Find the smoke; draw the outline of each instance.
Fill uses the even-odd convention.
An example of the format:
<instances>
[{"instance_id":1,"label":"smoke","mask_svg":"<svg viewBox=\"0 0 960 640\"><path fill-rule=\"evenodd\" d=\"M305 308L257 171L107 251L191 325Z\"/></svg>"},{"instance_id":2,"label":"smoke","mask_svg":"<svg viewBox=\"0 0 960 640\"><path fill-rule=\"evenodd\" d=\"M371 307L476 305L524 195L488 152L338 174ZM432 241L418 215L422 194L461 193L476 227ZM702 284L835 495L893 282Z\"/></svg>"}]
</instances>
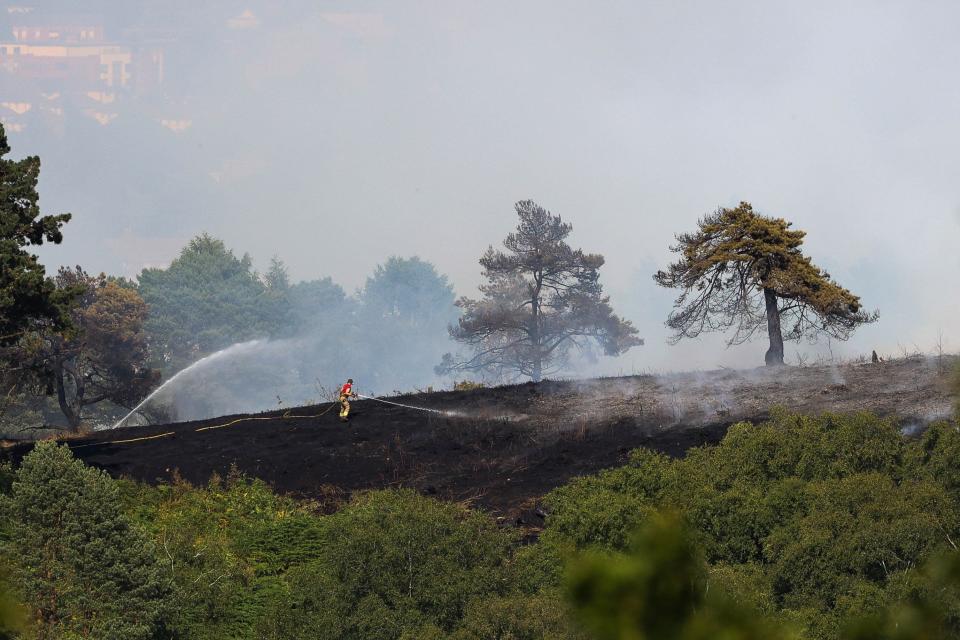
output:
<instances>
[{"instance_id":1,"label":"smoke","mask_svg":"<svg viewBox=\"0 0 960 640\"><path fill-rule=\"evenodd\" d=\"M802 367L760 367L752 369L651 373L636 376L572 381L562 384L555 393L574 393L590 400L557 421L563 425L575 425L580 418L603 423L623 418L668 427L677 425L696 426L756 419L779 407L805 414L870 411L883 415L916 416L903 427L911 433L952 415L952 400L943 388L943 375L924 358L905 358L879 364L865 363L830 364ZM956 364L956 357L949 357L944 366L947 370Z\"/></svg>"},{"instance_id":2,"label":"smoke","mask_svg":"<svg viewBox=\"0 0 960 640\"><path fill-rule=\"evenodd\" d=\"M335 352L324 335L312 334L292 339L260 340L241 344L226 350L223 356L211 359L181 373L145 405L145 409L158 413L168 420L187 421L237 413L247 413L332 402L339 386L348 377L354 377L356 388L372 395L391 391L390 387L409 390L433 380L427 371L410 370L406 376L389 377L389 387L378 389L369 381L386 379L381 373L373 370L375 364ZM421 353L425 345L409 342L389 354L380 354L381 361L404 360L413 349Z\"/></svg>"},{"instance_id":3,"label":"smoke","mask_svg":"<svg viewBox=\"0 0 960 640\"><path fill-rule=\"evenodd\" d=\"M100 2L110 44L137 46L136 33L164 43L164 83L156 95L2 76L0 102L18 108L1 107L15 155L39 154L44 161L40 189L45 210L74 212L63 245L41 249L47 266L83 264L89 271L131 276L171 260L185 240L204 230L264 259L280 249L297 280L325 273L352 291L386 253L420 255L436 264L464 294L473 291L480 278L476 260L487 245L498 243L514 224L510 205L519 198L534 197L574 225L572 243L607 257L601 275L615 310L638 326L647 346L566 373L584 375L751 366L763 362L763 342L727 349L721 335L668 347L663 323L676 296L656 289L649 276L669 262L673 234L691 231L702 214L745 198L763 212L785 217L807 233L804 249L882 318L836 349L838 358L896 354L900 343L929 349L939 327L956 343L960 338L960 315L943 277L958 272L959 95L948 82L960 45L950 27L960 18L958 4L936 1L917 8L895 3L742 3L735 9L679 3L500 3L391 3L380 0L338 7L298 0L245 2L248 20L233 2ZM49 0L58 20L69 19L76 3ZM816 347L790 345L787 357L816 359ZM117 116L104 125L97 115Z\"/></svg>"},{"instance_id":4,"label":"smoke","mask_svg":"<svg viewBox=\"0 0 960 640\"><path fill-rule=\"evenodd\" d=\"M169 268L143 272L137 283L150 312L145 328L155 364L161 368L166 381L146 408L162 420L190 420L231 413L258 411L330 401L343 380L354 378L357 389L372 395L429 388L440 383L433 369L452 346L447 328L458 317L451 285L431 264L417 258L390 257L369 276L363 288L350 297L328 277L292 284L282 261L274 257L269 270L262 275L252 271L249 256L238 258L220 242L207 236L193 240Z\"/></svg>"}]
</instances>

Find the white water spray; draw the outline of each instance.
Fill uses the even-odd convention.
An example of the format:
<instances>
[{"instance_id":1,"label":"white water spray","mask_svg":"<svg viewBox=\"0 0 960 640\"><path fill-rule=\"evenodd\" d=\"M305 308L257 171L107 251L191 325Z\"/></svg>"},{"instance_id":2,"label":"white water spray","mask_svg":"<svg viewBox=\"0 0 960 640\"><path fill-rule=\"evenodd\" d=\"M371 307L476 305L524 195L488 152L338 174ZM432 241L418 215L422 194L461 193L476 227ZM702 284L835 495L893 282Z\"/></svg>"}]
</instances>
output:
<instances>
[{"instance_id":1,"label":"white water spray","mask_svg":"<svg viewBox=\"0 0 960 640\"><path fill-rule=\"evenodd\" d=\"M112 428L117 428L121 426L133 415L162 391L183 376L227 355L232 355L250 350L263 342L262 340L254 340L232 345L198 360L180 371L166 381L151 393L125 416L115 424Z\"/></svg>"}]
</instances>

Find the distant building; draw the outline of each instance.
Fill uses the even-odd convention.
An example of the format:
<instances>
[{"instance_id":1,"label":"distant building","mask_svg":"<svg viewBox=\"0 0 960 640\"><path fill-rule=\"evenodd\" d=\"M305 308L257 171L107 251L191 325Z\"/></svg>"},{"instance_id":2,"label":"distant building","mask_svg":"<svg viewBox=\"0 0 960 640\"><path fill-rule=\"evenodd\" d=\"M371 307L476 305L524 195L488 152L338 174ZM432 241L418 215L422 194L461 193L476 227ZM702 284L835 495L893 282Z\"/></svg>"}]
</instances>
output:
<instances>
[{"instance_id":1,"label":"distant building","mask_svg":"<svg viewBox=\"0 0 960 640\"><path fill-rule=\"evenodd\" d=\"M28 117L41 111L49 117L63 117L65 108L81 109L84 114L103 125L108 124L118 117L122 96L145 96L157 93L164 79L164 50L158 43L108 42L101 20L88 16L52 16L24 7L7 7L9 31L0 43L0 121L13 130L22 130Z\"/></svg>"},{"instance_id":2,"label":"distant building","mask_svg":"<svg viewBox=\"0 0 960 640\"><path fill-rule=\"evenodd\" d=\"M36 44L57 43L61 44L96 43L104 41L103 27L99 24L85 20L71 20L67 18L48 19L44 20L38 16L36 21L31 19L34 14L28 13L17 17L13 20L11 29L14 39L18 42Z\"/></svg>"}]
</instances>

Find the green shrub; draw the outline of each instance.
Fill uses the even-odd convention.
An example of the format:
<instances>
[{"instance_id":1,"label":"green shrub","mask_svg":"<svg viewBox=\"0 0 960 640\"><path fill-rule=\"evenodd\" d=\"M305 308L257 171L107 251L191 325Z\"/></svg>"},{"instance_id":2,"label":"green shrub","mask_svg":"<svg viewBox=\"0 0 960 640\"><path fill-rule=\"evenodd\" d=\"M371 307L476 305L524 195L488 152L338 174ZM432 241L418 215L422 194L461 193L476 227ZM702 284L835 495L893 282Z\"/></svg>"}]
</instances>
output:
<instances>
[{"instance_id":1,"label":"green shrub","mask_svg":"<svg viewBox=\"0 0 960 640\"><path fill-rule=\"evenodd\" d=\"M847 414L825 414L815 417L792 414L775 410L769 421L760 425L741 423L732 426L719 446L697 450L696 463L712 476L712 483L721 490L736 484L764 485L769 482L791 477L807 480L826 479L873 471L895 474L900 465L904 444L896 424L892 419L882 419L867 413Z\"/></svg>"},{"instance_id":2,"label":"green shrub","mask_svg":"<svg viewBox=\"0 0 960 640\"><path fill-rule=\"evenodd\" d=\"M26 601L30 603L29 622L38 637L94 637L106 640L130 640L154 638L162 629L169 590L157 560L155 547L145 534L123 515L116 487L107 475L74 459L68 448L42 441L24 460L16 475L5 509L11 521L12 537L3 552L14 561L15 579Z\"/></svg>"},{"instance_id":3,"label":"green shrub","mask_svg":"<svg viewBox=\"0 0 960 640\"><path fill-rule=\"evenodd\" d=\"M573 565L569 581L570 596L578 616L596 640L649 639L704 640L718 638L769 640L789 637L786 632L753 611L734 604L715 589L709 591L706 570L693 539L687 532L678 516L658 514L650 519L640 531L629 554L588 553Z\"/></svg>"},{"instance_id":4,"label":"green shrub","mask_svg":"<svg viewBox=\"0 0 960 640\"><path fill-rule=\"evenodd\" d=\"M467 602L475 596L501 592L504 588L505 565L512 540L508 534L498 530L490 517L456 505L428 499L410 490L374 492L361 496L329 519L330 532L322 560L327 569L346 589L349 599L348 608L360 613L355 607L367 597L374 596L406 619L420 618L450 630L460 618Z\"/></svg>"},{"instance_id":5,"label":"green shrub","mask_svg":"<svg viewBox=\"0 0 960 640\"><path fill-rule=\"evenodd\" d=\"M409 490L392 490L361 494L342 510L325 518L326 533L319 559L294 570L287 580L291 597L279 600L270 614L277 638L345 637L350 638L397 638L405 632L436 628L446 633L453 630L473 598L504 593L507 588L507 564L513 537L497 529L490 517L453 504L432 500Z\"/></svg>"},{"instance_id":6,"label":"green shrub","mask_svg":"<svg viewBox=\"0 0 960 640\"><path fill-rule=\"evenodd\" d=\"M644 450L635 450L631 455L629 464L624 467L603 471L596 475L576 478L547 495L543 503L550 514L548 528L544 535L546 541L561 541L579 548L598 546L613 550L622 550L628 546L634 532L653 513L655 504L674 493L677 482L676 467L667 456Z\"/></svg>"},{"instance_id":7,"label":"green shrub","mask_svg":"<svg viewBox=\"0 0 960 640\"><path fill-rule=\"evenodd\" d=\"M470 603L457 630L450 636L450 640L538 640L542 639L561 640L587 639L584 635L576 630L571 621L567 603L559 592L545 592L531 596L525 595L496 596L477 599Z\"/></svg>"},{"instance_id":8,"label":"green shrub","mask_svg":"<svg viewBox=\"0 0 960 640\"><path fill-rule=\"evenodd\" d=\"M949 493L955 502L960 503L960 452L960 420L956 421L943 421L930 425L919 440L911 445L909 454L910 472L916 476L930 479L942 485Z\"/></svg>"},{"instance_id":9,"label":"green shrub","mask_svg":"<svg viewBox=\"0 0 960 640\"><path fill-rule=\"evenodd\" d=\"M508 567L508 582L512 590L531 595L543 590L559 589L563 585L565 559L571 556L575 550L571 545L559 543L550 536L541 536L537 543L524 546L516 550Z\"/></svg>"},{"instance_id":10,"label":"green shrub","mask_svg":"<svg viewBox=\"0 0 960 640\"><path fill-rule=\"evenodd\" d=\"M945 535L956 535L958 525L956 507L940 486L929 483L913 482L898 484L888 477L877 473L869 473L813 483L804 488L808 498L805 511L797 514L768 537L766 545L776 596L788 607L812 607L822 610L834 608L842 595L861 590L871 584L882 589L891 576L910 570L947 543Z\"/></svg>"},{"instance_id":11,"label":"green shrub","mask_svg":"<svg viewBox=\"0 0 960 640\"><path fill-rule=\"evenodd\" d=\"M177 633L188 638L204 640L246 639L250 637L274 602L285 592L283 577L287 571L319 557L324 535L324 521L287 498L276 495L264 482L245 478L233 472L224 481L215 476L206 487L197 488L181 482L154 488L141 485L123 485L127 503L135 516L149 527L163 553L168 574L176 587L176 605L171 624Z\"/></svg>"},{"instance_id":12,"label":"green shrub","mask_svg":"<svg viewBox=\"0 0 960 640\"><path fill-rule=\"evenodd\" d=\"M719 445L691 450L685 459L671 460L650 452L634 452L628 465L571 481L545 498L550 514L540 543L556 550L571 548L609 552L627 550L633 532L664 508L676 510L688 528L688 536L711 567L711 573L738 599L803 629L807 638L837 638L848 619L884 609L905 596L897 590L899 582L936 553L960 539L960 433L955 423L934 425L919 441L905 442L895 422L866 414L799 416L780 411L763 425L735 424ZM755 586L748 586L744 570Z\"/></svg>"}]
</instances>

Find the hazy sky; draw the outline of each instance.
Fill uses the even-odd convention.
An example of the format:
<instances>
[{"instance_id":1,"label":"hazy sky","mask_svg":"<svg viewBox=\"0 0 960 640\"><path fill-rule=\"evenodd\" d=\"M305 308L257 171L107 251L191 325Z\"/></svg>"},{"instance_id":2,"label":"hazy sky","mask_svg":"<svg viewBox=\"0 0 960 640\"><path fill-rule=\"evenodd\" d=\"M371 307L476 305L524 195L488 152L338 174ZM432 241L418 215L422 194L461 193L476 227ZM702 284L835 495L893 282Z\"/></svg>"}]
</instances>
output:
<instances>
[{"instance_id":1,"label":"hazy sky","mask_svg":"<svg viewBox=\"0 0 960 640\"><path fill-rule=\"evenodd\" d=\"M283 257L296 280L329 275L351 291L388 255L420 255L449 275L459 294L474 294L479 280L478 256L515 226L514 201L531 198L573 223L572 244L607 257L601 277L616 309L636 324L648 343L601 370L612 372L762 364L764 342L724 352L721 338L667 348L663 324L675 292L658 290L650 276L669 261L673 233L692 230L700 215L747 199L761 212L786 217L808 233L806 251L882 318L835 352L849 354L932 348L940 327L954 352L960 344L956 279L960 273L960 37L960 3L951 2L394 2L252 2L246 29L229 28L242 3L205 19L218 21L208 40L173 43L168 77L178 116L193 120L190 130L175 135L146 119L76 125L64 139L46 139L30 129L10 136L16 154L39 152L43 160L42 202L48 212L73 211L63 246L42 253L48 265L80 263L90 270L134 274L143 264L168 262L189 237L207 230L264 267L273 253Z\"/></svg>"}]
</instances>

